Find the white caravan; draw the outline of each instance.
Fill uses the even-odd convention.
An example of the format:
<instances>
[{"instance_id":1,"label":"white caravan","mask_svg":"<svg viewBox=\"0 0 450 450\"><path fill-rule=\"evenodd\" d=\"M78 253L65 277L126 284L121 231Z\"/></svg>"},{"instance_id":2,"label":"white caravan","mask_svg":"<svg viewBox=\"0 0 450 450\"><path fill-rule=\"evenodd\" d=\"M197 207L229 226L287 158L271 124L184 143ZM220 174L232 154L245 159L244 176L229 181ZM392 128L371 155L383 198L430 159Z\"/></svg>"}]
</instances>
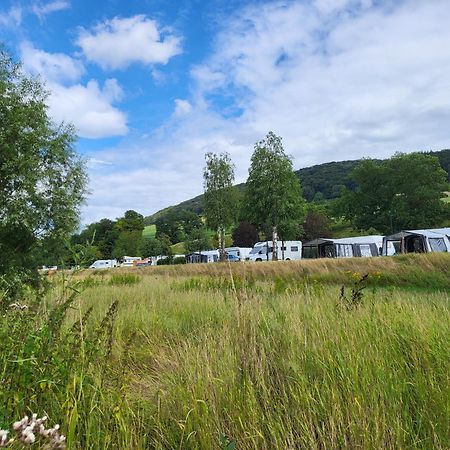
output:
<instances>
[{"instance_id":1,"label":"white caravan","mask_svg":"<svg viewBox=\"0 0 450 450\"><path fill-rule=\"evenodd\" d=\"M93 263L89 268L92 269L107 269L112 268L120 266L119 265L116 259L111 259L107 260L98 260Z\"/></svg>"},{"instance_id":2,"label":"white caravan","mask_svg":"<svg viewBox=\"0 0 450 450\"><path fill-rule=\"evenodd\" d=\"M226 247L225 251L227 255L230 260L242 261L246 260L250 253L252 249L253 248L233 247Z\"/></svg>"},{"instance_id":3,"label":"white caravan","mask_svg":"<svg viewBox=\"0 0 450 450\"><path fill-rule=\"evenodd\" d=\"M142 259L140 257L136 257L124 256L123 259L123 263L122 261L121 267L133 267L134 263L134 261L138 261Z\"/></svg>"},{"instance_id":4,"label":"white caravan","mask_svg":"<svg viewBox=\"0 0 450 450\"><path fill-rule=\"evenodd\" d=\"M286 241L278 240L277 251L278 260L301 260L302 246L301 241ZM265 241L256 243L246 259L246 260L259 262L260 261L271 261L273 258L273 246L272 241Z\"/></svg>"}]
</instances>

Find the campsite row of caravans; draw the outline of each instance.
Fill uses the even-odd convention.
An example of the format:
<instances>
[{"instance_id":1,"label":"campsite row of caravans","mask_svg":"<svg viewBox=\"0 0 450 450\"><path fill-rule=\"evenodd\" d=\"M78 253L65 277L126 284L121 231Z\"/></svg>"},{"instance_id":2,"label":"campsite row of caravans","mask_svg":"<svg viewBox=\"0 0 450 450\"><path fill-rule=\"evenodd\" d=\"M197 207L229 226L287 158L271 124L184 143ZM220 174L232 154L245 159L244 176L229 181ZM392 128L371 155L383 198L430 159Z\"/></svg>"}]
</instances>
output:
<instances>
[{"instance_id":1,"label":"campsite row of caravans","mask_svg":"<svg viewBox=\"0 0 450 450\"><path fill-rule=\"evenodd\" d=\"M303 258L334 258L357 257L390 256L397 254L408 253L450 252L450 228L440 228L436 229L406 230L387 236L365 236L336 239L321 238L303 244L302 255Z\"/></svg>"},{"instance_id":2,"label":"campsite row of caravans","mask_svg":"<svg viewBox=\"0 0 450 450\"><path fill-rule=\"evenodd\" d=\"M294 260L320 258L341 258L387 256L404 253L450 252L450 228L438 228L436 229L406 230L387 236L376 235L352 237L335 239L329 238L320 238L304 243L300 241L279 241L277 248L278 260ZM254 248L230 247L225 249L228 261L271 261L273 257L273 241L264 241L255 243ZM124 257L121 265L115 260L98 260L89 267L95 269L111 268L120 266L124 267L157 265L158 260L164 258L163 256L141 259L137 257ZM210 263L219 261L219 250L207 250L186 255L186 263ZM185 255L174 255L180 257Z\"/></svg>"}]
</instances>

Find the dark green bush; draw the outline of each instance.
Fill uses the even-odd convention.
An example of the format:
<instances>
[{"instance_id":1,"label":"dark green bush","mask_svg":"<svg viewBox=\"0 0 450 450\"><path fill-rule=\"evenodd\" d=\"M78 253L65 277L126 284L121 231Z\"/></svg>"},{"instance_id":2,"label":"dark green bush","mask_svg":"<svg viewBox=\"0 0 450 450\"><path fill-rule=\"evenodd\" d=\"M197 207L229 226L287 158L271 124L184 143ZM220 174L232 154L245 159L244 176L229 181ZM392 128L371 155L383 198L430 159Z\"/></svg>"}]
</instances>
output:
<instances>
[{"instance_id":1,"label":"dark green bush","mask_svg":"<svg viewBox=\"0 0 450 450\"><path fill-rule=\"evenodd\" d=\"M175 257L173 260L173 264L177 265L178 264L186 264L186 258L183 256L178 256L180 257Z\"/></svg>"}]
</instances>

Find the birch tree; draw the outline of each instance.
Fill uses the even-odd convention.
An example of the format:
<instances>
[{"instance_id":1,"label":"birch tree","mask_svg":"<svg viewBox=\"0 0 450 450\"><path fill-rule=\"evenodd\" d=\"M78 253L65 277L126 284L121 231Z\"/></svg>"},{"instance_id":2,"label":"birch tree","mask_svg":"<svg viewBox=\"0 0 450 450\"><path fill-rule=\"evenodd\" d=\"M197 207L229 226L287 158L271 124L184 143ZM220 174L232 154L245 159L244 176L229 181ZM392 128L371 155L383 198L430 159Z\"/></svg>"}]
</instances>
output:
<instances>
[{"instance_id":1,"label":"birch tree","mask_svg":"<svg viewBox=\"0 0 450 450\"><path fill-rule=\"evenodd\" d=\"M213 229L217 230L219 246L219 253L221 262L226 260L225 247L225 229L233 224L237 211L235 188L233 187L234 177L234 166L228 153L222 153L218 155L210 152L205 155L206 164L203 172L204 182L204 209L208 226Z\"/></svg>"},{"instance_id":2,"label":"birch tree","mask_svg":"<svg viewBox=\"0 0 450 450\"><path fill-rule=\"evenodd\" d=\"M305 202L302 196L301 186L298 178L294 172L291 159L284 151L281 138L270 131L265 139L255 144L254 151L251 160L251 165L249 169L249 176L246 184L245 203L246 213L250 222L256 224L264 230L269 230L272 235L273 249L273 260L277 260L278 236L280 226L286 227L290 224L301 224L305 216Z\"/></svg>"}]
</instances>

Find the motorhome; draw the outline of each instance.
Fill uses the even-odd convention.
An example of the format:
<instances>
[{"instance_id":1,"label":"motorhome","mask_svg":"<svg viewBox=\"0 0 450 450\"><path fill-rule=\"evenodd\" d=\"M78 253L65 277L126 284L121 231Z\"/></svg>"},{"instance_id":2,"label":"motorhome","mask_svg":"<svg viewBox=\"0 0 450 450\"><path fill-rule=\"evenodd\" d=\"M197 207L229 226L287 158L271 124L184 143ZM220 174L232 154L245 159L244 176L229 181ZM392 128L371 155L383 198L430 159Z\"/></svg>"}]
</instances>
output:
<instances>
[{"instance_id":1,"label":"motorhome","mask_svg":"<svg viewBox=\"0 0 450 450\"><path fill-rule=\"evenodd\" d=\"M225 250L227 257L228 260L239 261L244 261L249 255L252 249L253 248L235 247L226 247Z\"/></svg>"},{"instance_id":2,"label":"motorhome","mask_svg":"<svg viewBox=\"0 0 450 450\"><path fill-rule=\"evenodd\" d=\"M110 259L108 260L97 260L88 268L93 269L107 269L112 268L120 266L119 265L116 259Z\"/></svg>"},{"instance_id":3,"label":"motorhome","mask_svg":"<svg viewBox=\"0 0 450 450\"><path fill-rule=\"evenodd\" d=\"M301 241L286 241L278 240L277 251L278 260L297 260L301 259L302 249L302 245ZM261 242L257 242L245 260L258 262L263 261L271 261L273 258L273 245L272 241L265 241Z\"/></svg>"},{"instance_id":4,"label":"motorhome","mask_svg":"<svg viewBox=\"0 0 450 450\"><path fill-rule=\"evenodd\" d=\"M434 229L404 230L394 234L384 237L382 253L385 256L390 256L401 253L416 253L439 252L450 252L450 228L438 228Z\"/></svg>"},{"instance_id":5,"label":"motorhome","mask_svg":"<svg viewBox=\"0 0 450 450\"><path fill-rule=\"evenodd\" d=\"M302 257L307 259L316 258L336 258L359 257L368 257L379 256L383 240L383 236L377 235L373 235L369 236L361 236L335 239L329 238L319 238L303 244Z\"/></svg>"}]
</instances>

